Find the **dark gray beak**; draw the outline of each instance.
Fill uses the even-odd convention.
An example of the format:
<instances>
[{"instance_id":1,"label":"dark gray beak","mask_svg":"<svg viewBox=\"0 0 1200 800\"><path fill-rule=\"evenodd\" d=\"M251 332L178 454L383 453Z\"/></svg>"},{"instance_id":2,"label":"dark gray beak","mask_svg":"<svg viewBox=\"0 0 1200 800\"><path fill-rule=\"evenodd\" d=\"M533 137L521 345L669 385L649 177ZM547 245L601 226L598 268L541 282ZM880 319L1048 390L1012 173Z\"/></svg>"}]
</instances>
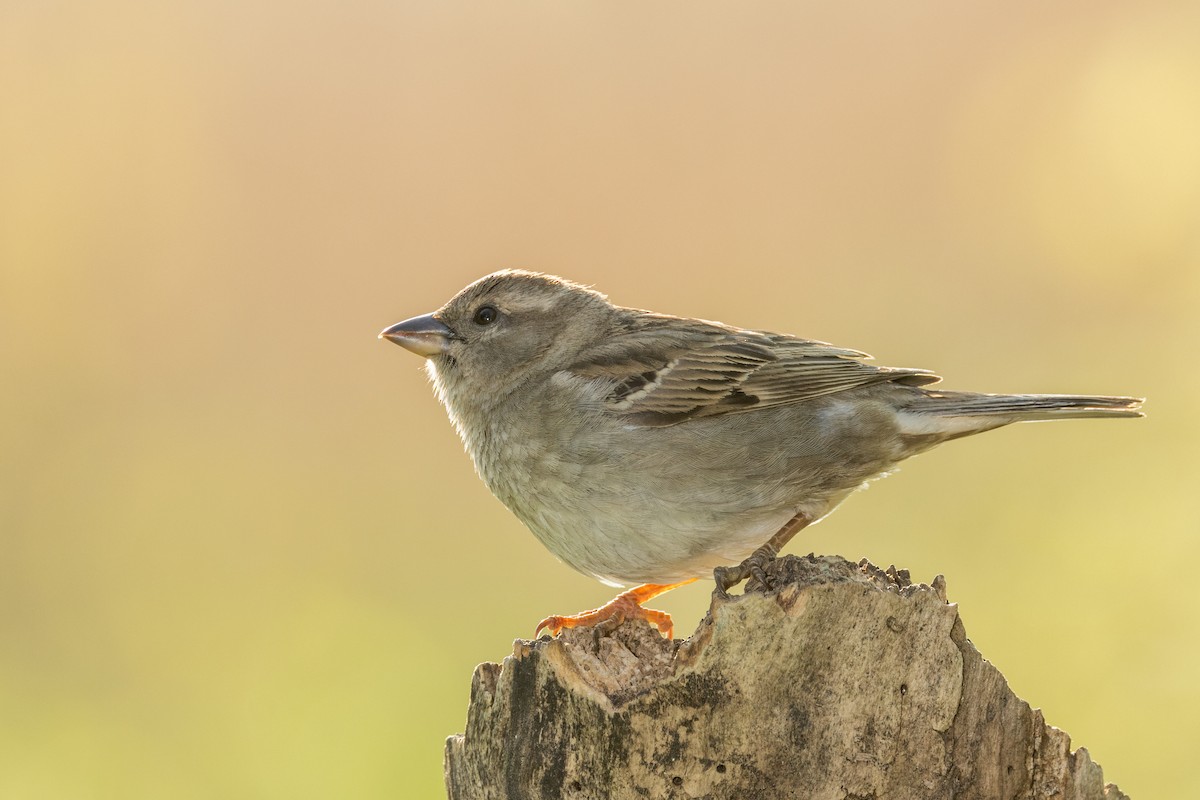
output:
<instances>
[{"instance_id":1,"label":"dark gray beak","mask_svg":"<svg viewBox=\"0 0 1200 800\"><path fill-rule=\"evenodd\" d=\"M412 318L388 327L379 334L379 338L384 338L418 355L428 358L445 353L448 348L449 341L453 336L453 332L439 320L430 314Z\"/></svg>"}]
</instances>

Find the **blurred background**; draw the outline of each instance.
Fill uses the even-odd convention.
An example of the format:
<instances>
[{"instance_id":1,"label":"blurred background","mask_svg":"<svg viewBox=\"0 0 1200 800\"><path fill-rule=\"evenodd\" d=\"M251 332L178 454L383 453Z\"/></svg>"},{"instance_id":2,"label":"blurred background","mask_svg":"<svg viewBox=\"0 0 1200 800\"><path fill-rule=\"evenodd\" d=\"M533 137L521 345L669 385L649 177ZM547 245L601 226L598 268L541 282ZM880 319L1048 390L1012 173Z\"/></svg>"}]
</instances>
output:
<instances>
[{"instance_id":1,"label":"blurred background","mask_svg":"<svg viewBox=\"0 0 1200 800\"><path fill-rule=\"evenodd\" d=\"M415 357L375 338L385 325L436 308L469 281L505 265L550 271L595 285L618 303L803 335L873 352L883 364L936 369L955 390L1145 394L1147 419L1016 426L915 458L789 547L908 567L919 581L944 573L972 640L1028 701L1071 735L1134 798L1200 793L1194 757L1200 701L1200 610L1191 576L1200 553L1200 378L1191 365L1200 340L1200 10L1196 2L707 2L63 2L5 1L0 10L0 796L7 798L438 798L444 737L462 730L472 667L505 656L542 616L594 607L612 592L556 562L478 482ZM685 636L706 609L710 583L661 598Z\"/></svg>"}]
</instances>

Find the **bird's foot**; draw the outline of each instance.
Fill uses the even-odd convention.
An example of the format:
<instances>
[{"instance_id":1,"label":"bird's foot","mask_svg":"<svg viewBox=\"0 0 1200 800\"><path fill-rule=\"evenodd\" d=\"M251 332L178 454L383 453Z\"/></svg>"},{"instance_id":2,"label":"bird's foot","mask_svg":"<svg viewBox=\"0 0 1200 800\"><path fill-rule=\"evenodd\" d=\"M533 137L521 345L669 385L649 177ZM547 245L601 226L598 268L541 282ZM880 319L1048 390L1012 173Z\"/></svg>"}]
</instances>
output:
<instances>
[{"instance_id":1,"label":"bird's foot","mask_svg":"<svg viewBox=\"0 0 1200 800\"><path fill-rule=\"evenodd\" d=\"M626 621L632 619L644 619L656 628L669 639L673 634L673 620L667 612L641 607L642 603L671 589L693 582L695 578L673 584L645 584L623 593L599 608L567 616L555 615L542 619L535 631L535 639L544 628L553 636L557 636L565 628L592 627L598 637L609 634Z\"/></svg>"},{"instance_id":2,"label":"bird's foot","mask_svg":"<svg viewBox=\"0 0 1200 800\"><path fill-rule=\"evenodd\" d=\"M749 579L747 590L760 588L770 589L771 585L765 571L767 566L777 557L777 550L769 543L758 548L746 559L736 566L728 567L717 567L714 571L715 590L714 594L722 599L729 599L728 590L740 582Z\"/></svg>"}]
</instances>

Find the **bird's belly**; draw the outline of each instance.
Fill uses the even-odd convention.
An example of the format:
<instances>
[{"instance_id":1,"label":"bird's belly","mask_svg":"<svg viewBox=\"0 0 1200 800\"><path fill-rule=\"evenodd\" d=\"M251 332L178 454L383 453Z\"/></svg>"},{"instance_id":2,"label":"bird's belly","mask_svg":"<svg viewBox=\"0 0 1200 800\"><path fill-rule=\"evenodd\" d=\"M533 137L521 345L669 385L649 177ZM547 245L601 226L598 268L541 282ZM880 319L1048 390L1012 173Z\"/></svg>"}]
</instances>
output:
<instances>
[{"instance_id":1,"label":"bird's belly","mask_svg":"<svg viewBox=\"0 0 1200 800\"><path fill-rule=\"evenodd\" d=\"M793 488L780 485L747 489L701 481L684 481L666 471L657 475L616 470L609 465L584 465L553 459L556 463L542 463L541 468L527 471L528 481L488 480L495 493L554 555L579 571L612 585L672 582L709 575L716 566L739 563L801 510L816 520L836 503L824 498L799 500Z\"/></svg>"},{"instance_id":2,"label":"bird's belly","mask_svg":"<svg viewBox=\"0 0 1200 800\"><path fill-rule=\"evenodd\" d=\"M544 508L538 518L526 520L527 525L551 552L578 570L611 585L622 586L646 583L672 583L690 578L710 576L715 567L738 563L766 541L795 514L789 510L768 515L759 514L715 523L711 518L678 516L668 519L648 520L642 515L609 510L606 514L581 515L573 513L560 514Z\"/></svg>"},{"instance_id":3,"label":"bird's belly","mask_svg":"<svg viewBox=\"0 0 1200 800\"><path fill-rule=\"evenodd\" d=\"M525 428L520 440L497 429L469 444L480 474L495 494L521 519L552 553L576 569L611 584L664 583L708 575L715 566L739 563L799 512L816 521L886 464L846 465L820 436L803 434L815 426L784 418L779 427L797 431L786 437L770 431L749 434L703 420L671 428L628 428L596 417L565 429ZM794 413L782 408L776 414Z\"/></svg>"}]
</instances>

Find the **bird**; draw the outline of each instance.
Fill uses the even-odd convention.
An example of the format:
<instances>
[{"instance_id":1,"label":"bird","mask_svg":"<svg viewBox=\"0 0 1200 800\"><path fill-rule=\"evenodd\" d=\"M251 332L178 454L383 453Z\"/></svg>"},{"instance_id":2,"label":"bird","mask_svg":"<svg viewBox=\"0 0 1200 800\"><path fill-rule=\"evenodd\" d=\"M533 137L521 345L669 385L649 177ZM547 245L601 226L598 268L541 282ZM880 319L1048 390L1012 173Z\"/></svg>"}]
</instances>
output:
<instances>
[{"instance_id":1,"label":"bird","mask_svg":"<svg viewBox=\"0 0 1200 800\"><path fill-rule=\"evenodd\" d=\"M824 517L852 493L893 470L898 463L944 442L1022 421L1141 416L1142 397L982 393L932 389L942 378L927 369L876 367L866 353L811 339L615 305L591 287L545 273L506 268L465 286L438 310L391 325L378 335L426 359L426 371L482 481L554 556L585 575L626 590L601 607L576 614L547 616L536 628L556 637L564 628L593 627L599 636L632 619L644 619L670 639L674 628L669 614L642 605L656 595L710 575L720 596L748 577L767 585L765 569L798 531Z\"/></svg>"}]
</instances>

